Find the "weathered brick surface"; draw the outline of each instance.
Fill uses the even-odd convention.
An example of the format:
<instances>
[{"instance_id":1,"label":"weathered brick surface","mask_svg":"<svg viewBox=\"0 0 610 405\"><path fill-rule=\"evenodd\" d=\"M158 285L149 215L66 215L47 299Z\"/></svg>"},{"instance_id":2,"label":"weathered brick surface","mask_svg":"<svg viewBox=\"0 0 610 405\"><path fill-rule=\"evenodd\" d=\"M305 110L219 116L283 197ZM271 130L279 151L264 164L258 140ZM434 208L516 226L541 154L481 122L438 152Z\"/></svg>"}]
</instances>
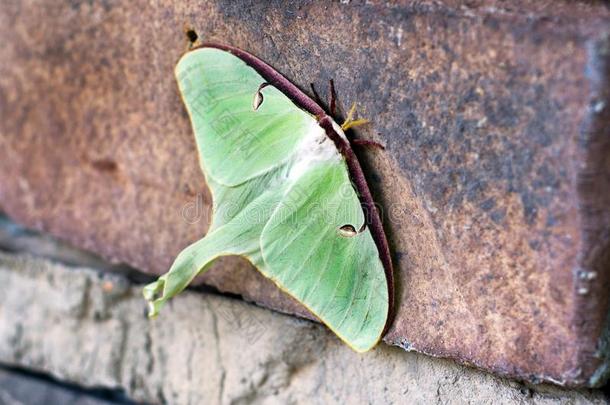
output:
<instances>
[{"instance_id":1,"label":"weathered brick surface","mask_svg":"<svg viewBox=\"0 0 610 405\"><path fill-rule=\"evenodd\" d=\"M382 205L396 266L398 313L385 341L424 352L457 359L506 375L578 385L595 383L603 370L602 336L607 310L610 213L610 150L608 92L610 11L601 3L554 2L552 6L526 0L511 4L490 0L467 3L426 1L403 5L359 4L226 2L218 0L188 5L168 0L159 2L3 2L0 8L0 193L0 205L16 220L51 232L74 243L152 273L164 273L176 253L205 232L210 199L198 167L190 127L172 75L173 66L185 48L184 25L194 26L205 39L229 43L258 55L305 89L312 80L320 89L333 76L343 106L357 100L373 124L356 135L385 142L387 150L361 152L374 195ZM225 259L205 278L209 284L285 312L304 312L240 259Z\"/></svg>"}]
</instances>

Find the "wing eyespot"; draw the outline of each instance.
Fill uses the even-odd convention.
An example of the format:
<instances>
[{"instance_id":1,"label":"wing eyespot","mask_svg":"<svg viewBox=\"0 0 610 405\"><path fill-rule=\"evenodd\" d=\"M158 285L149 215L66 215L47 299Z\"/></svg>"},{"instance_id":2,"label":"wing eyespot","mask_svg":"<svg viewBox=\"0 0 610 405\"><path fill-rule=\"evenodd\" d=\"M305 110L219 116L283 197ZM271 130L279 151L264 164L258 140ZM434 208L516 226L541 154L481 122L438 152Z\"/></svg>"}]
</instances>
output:
<instances>
[{"instance_id":1,"label":"wing eyespot","mask_svg":"<svg viewBox=\"0 0 610 405\"><path fill-rule=\"evenodd\" d=\"M355 229L352 225L347 224L340 227L339 227L338 231L341 236L346 237L352 237L356 235L357 233Z\"/></svg>"},{"instance_id":2,"label":"wing eyespot","mask_svg":"<svg viewBox=\"0 0 610 405\"><path fill-rule=\"evenodd\" d=\"M346 237L353 237L363 232L366 228L366 224L363 224L361 228L357 231L354 226L349 224L347 224L338 228L338 232L341 236Z\"/></svg>"},{"instance_id":3,"label":"wing eyespot","mask_svg":"<svg viewBox=\"0 0 610 405\"><path fill-rule=\"evenodd\" d=\"M255 93L253 100L252 106L254 111L257 111L258 109L262 104L264 100L263 94L262 93L262 89L269 85L270 84L265 82L260 85Z\"/></svg>"}]
</instances>

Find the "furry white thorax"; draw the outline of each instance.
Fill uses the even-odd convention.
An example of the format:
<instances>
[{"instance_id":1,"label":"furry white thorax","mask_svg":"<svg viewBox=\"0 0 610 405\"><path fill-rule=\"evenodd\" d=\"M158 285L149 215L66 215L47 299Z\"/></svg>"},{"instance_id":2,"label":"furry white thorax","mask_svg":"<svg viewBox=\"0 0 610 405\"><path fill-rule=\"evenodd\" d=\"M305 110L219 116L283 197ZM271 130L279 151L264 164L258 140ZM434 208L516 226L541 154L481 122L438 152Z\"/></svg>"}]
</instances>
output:
<instances>
[{"instance_id":1,"label":"furry white thorax","mask_svg":"<svg viewBox=\"0 0 610 405\"><path fill-rule=\"evenodd\" d=\"M300 142L297 149L294 154L294 158L292 166L288 175L289 180L294 181L301 177L306 171L310 169L318 163L329 162L339 162L342 158L334 143L326 134L323 128L318 125L317 121L314 121L311 126L306 137ZM333 122L333 127L336 125L340 135L345 137L341 128Z\"/></svg>"},{"instance_id":2,"label":"furry white thorax","mask_svg":"<svg viewBox=\"0 0 610 405\"><path fill-rule=\"evenodd\" d=\"M331 122L334 130L347 142L349 142L344 132L341 127L335 121L331 119Z\"/></svg>"}]
</instances>

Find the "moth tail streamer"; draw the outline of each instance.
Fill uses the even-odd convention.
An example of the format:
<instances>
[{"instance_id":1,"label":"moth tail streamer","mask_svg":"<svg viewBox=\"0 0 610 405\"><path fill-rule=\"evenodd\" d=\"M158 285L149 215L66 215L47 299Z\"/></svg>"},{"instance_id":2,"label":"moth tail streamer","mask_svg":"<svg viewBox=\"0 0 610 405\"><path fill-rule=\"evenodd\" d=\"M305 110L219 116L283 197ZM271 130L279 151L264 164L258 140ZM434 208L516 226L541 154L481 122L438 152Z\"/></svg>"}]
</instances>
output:
<instances>
[{"instance_id":1,"label":"moth tail streamer","mask_svg":"<svg viewBox=\"0 0 610 405\"><path fill-rule=\"evenodd\" d=\"M196 276L206 271L209 264L216 258L221 255L219 247L214 241L213 234L208 234L207 236L191 245L182 251L176 258L169 271L163 275L156 281L147 285L143 289L143 295L148 304L148 316L152 318L156 317L163 306L166 302L186 288Z\"/></svg>"}]
</instances>

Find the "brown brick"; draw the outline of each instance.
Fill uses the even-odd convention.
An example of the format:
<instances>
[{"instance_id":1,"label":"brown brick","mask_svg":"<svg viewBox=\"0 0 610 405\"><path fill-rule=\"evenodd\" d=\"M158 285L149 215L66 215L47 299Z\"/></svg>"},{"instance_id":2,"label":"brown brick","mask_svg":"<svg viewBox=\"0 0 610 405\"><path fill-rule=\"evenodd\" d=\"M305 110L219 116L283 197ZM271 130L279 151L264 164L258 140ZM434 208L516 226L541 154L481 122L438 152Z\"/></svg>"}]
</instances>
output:
<instances>
[{"instance_id":1,"label":"brown brick","mask_svg":"<svg viewBox=\"0 0 610 405\"><path fill-rule=\"evenodd\" d=\"M355 135L385 143L387 151L360 150L373 193L381 205L396 264L398 314L385 341L436 356L446 356L502 374L529 380L547 380L569 385L592 385L602 381L605 345L602 341L608 309L610 218L610 64L610 10L602 3L503 1L421 1L389 6L377 2L277 4L213 0L199 5L167 0L152 6L149 2L7 1L0 6L0 206L15 219L116 260L126 262L150 273L163 274L179 250L205 233L210 197L197 163L190 126L173 77L173 66L185 48L184 25L193 26L204 39L227 43L247 50L267 61L304 89L313 81L321 91L329 78L334 78L344 110L355 100L373 124ZM209 284L279 310L303 314L303 310L240 259L224 259L205 277ZM185 207L195 206L201 201L196 222L184 219Z\"/></svg>"}]
</instances>

